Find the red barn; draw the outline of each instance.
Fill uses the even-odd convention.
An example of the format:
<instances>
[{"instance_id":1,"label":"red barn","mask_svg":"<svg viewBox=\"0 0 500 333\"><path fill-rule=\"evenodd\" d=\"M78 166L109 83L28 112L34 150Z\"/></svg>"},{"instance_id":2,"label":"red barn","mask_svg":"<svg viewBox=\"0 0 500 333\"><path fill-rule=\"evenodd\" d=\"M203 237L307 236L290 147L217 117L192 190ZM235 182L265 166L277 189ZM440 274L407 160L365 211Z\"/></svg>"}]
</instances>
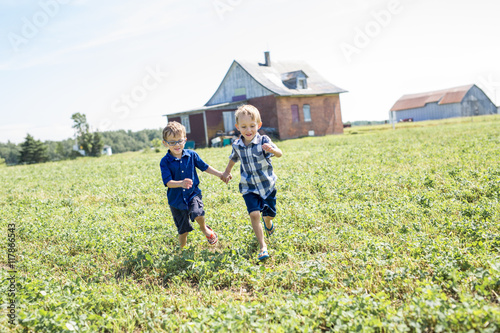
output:
<instances>
[{"instance_id":1,"label":"red barn","mask_svg":"<svg viewBox=\"0 0 500 333\"><path fill-rule=\"evenodd\" d=\"M204 106L196 109L165 115L169 121L178 121L186 126L188 140L195 141L197 147L209 146L212 139L216 137L218 133L226 133L235 130L234 112L241 104L251 104L258 108L261 114L262 122L262 130L281 139L289 139L312 135L319 136L343 133L343 127L339 94L346 91L325 80L312 68L306 63L301 61L287 62L271 62L269 51L265 53L265 63L260 63L234 60L220 85L214 94Z\"/></svg>"}]
</instances>

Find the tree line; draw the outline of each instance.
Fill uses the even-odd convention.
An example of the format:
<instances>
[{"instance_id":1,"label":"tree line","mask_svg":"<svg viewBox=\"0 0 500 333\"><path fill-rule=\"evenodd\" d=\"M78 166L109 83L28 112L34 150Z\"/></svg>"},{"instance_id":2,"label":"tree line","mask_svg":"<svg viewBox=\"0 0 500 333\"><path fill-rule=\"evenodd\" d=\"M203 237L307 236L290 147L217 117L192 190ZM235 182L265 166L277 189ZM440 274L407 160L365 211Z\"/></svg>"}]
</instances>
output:
<instances>
[{"instance_id":1,"label":"tree line","mask_svg":"<svg viewBox=\"0 0 500 333\"><path fill-rule=\"evenodd\" d=\"M0 143L0 164L12 165L41 163L51 161L58 161L78 158L76 157L87 156L99 157L104 146L107 145L112 148L113 153L121 153L129 151L137 151L145 149L149 149L162 139L162 129L147 129L135 132L122 130L100 132L91 130L84 114L76 113L71 117L75 131L75 138L70 138L60 141L49 141L41 142L28 133L23 143L17 144L10 142L4 143Z\"/></svg>"}]
</instances>

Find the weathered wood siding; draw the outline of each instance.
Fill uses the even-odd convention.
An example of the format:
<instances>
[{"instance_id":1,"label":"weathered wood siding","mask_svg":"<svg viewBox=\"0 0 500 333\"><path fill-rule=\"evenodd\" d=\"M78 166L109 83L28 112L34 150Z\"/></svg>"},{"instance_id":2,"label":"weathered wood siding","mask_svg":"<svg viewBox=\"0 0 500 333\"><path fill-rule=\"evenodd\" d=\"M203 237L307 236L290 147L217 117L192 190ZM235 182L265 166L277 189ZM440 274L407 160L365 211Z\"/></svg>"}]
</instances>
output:
<instances>
[{"instance_id":1,"label":"weathered wood siding","mask_svg":"<svg viewBox=\"0 0 500 333\"><path fill-rule=\"evenodd\" d=\"M207 106L224 103L233 102L233 97L237 96L241 96L237 89L245 88L245 95L246 99L249 99L273 94L274 93L265 88L254 79L237 63L234 61L229 70L218 89L212 98L207 102ZM234 95L236 91L237 95Z\"/></svg>"},{"instance_id":2,"label":"weathered wood siding","mask_svg":"<svg viewBox=\"0 0 500 333\"><path fill-rule=\"evenodd\" d=\"M475 86L473 86L468 92L465 96L461 104L462 106L462 115L465 116L482 115L497 114L497 108L482 90Z\"/></svg>"},{"instance_id":3,"label":"weathered wood siding","mask_svg":"<svg viewBox=\"0 0 500 333\"><path fill-rule=\"evenodd\" d=\"M458 117L461 117L461 110L460 103L438 105L436 101L433 103L428 103L425 107L403 110L399 111L395 111L395 119L393 119L397 122L406 119L411 118L415 121L421 121L439 119Z\"/></svg>"}]
</instances>

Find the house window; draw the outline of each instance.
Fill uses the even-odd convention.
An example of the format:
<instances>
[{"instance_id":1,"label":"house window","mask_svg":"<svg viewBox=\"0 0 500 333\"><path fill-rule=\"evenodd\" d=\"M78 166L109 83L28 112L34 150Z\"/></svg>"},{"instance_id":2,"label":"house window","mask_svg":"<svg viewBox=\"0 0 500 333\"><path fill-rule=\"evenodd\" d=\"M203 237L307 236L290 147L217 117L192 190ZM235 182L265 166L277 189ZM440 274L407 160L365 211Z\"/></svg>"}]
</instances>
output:
<instances>
[{"instance_id":1,"label":"house window","mask_svg":"<svg viewBox=\"0 0 500 333\"><path fill-rule=\"evenodd\" d=\"M303 111L304 121L307 122L311 122L311 121L310 104L304 104L303 107Z\"/></svg>"},{"instance_id":2,"label":"house window","mask_svg":"<svg viewBox=\"0 0 500 333\"><path fill-rule=\"evenodd\" d=\"M298 79L297 77L297 88L300 89L307 89L307 83L306 78L299 77Z\"/></svg>"},{"instance_id":3,"label":"house window","mask_svg":"<svg viewBox=\"0 0 500 333\"><path fill-rule=\"evenodd\" d=\"M246 88L236 88L234 91L234 96L233 94L232 101L234 102L238 101L242 101L246 99Z\"/></svg>"},{"instance_id":4,"label":"house window","mask_svg":"<svg viewBox=\"0 0 500 333\"><path fill-rule=\"evenodd\" d=\"M229 111L227 112L223 112L223 116L224 126L225 132L227 133L234 130L235 128L235 112L233 111Z\"/></svg>"},{"instance_id":5,"label":"house window","mask_svg":"<svg viewBox=\"0 0 500 333\"><path fill-rule=\"evenodd\" d=\"M186 129L186 134L190 134L191 133L190 124L189 115L185 115L187 116L181 116L181 121L182 125L184 125Z\"/></svg>"},{"instance_id":6,"label":"house window","mask_svg":"<svg viewBox=\"0 0 500 333\"><path fill-rule=\"evenodd\" d=\"M299 110L298 105L291 105L292 120L292 124L293 123L299 122Z\"/></svg>"}]
</instances>

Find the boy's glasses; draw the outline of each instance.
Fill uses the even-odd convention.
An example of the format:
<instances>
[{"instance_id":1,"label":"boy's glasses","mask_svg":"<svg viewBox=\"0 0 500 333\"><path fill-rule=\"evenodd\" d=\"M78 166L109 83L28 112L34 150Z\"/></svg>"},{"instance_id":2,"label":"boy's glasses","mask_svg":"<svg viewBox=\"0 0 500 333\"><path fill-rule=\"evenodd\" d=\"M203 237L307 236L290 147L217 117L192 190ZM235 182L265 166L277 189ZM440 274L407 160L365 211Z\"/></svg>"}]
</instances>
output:
<instances>
[{"instance_id":1,"label":"boy's glasses","mask_svg":"<svg viewBox=\"0 0 500 333\"><path fill-rule=\"evenodd\" d=\"M174 146L178 144L181 145L185 142L185 139L182 139L178 141L167 141L167 144L170 146Z\"/></svg>"}]
</instances>

